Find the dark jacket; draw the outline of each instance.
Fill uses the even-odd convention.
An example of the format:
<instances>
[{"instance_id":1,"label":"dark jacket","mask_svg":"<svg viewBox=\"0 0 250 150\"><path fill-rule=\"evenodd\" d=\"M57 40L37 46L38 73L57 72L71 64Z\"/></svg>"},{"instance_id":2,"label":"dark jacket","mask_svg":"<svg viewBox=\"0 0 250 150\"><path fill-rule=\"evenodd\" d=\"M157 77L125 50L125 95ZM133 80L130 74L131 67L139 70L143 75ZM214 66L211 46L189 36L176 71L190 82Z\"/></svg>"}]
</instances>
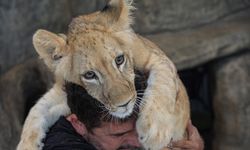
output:
<instances>
[{"instance_id":1,"label":"dark jacket","mask_svg":"<svg viewBox=\"0 0 250 150\"><path fill-rule=\"evenodd\" d=\"M51 127L49 131L46 135L45 139L43 141L44 145L43 150L96 150L96 148L87 142L82 136L77 133L69 121L64 117L60 117L60 119Z\"/></svg>"}]
</instances>

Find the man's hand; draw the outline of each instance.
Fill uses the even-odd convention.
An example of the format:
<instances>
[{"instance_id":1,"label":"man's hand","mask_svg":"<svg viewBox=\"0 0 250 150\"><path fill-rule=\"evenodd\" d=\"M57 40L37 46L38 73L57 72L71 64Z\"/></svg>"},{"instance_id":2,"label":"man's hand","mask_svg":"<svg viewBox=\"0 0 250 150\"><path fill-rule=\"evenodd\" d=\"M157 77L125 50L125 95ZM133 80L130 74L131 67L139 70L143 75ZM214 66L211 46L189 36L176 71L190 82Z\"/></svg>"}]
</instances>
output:
<instances>
[{"instance_id":1,"label":"man's hand","mask_svg":"<svg viewBox=\"0 0 250 150\"><path fill-rule=\"evenodd\" d=\"M196 127L192 125L191 120L188 123L187 129L188 139L186 140L182 140L173 142L172 144L174 148L178 148L190 150L203 150L204 148L204 143Z\"/></svg>"}]
</instances>

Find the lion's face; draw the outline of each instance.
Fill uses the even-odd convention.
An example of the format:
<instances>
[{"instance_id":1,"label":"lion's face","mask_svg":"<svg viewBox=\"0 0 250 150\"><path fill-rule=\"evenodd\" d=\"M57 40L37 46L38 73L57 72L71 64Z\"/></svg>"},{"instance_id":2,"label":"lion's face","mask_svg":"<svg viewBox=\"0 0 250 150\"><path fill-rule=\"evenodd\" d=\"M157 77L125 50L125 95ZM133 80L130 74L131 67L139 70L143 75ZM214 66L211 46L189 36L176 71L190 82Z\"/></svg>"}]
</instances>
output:
<instances>
[{"instance_id":1,"label":"lion's face","mask_svg":"<svg viewBox=\"0 0 250 150\"><path fill-rule=\"evenodd\" d=\"M123 118L128 115L132 112L136 97L136 93L134 85L134 72L132 56L131 56L125 45L121 45L117 39L113 37L108 34L97 31L91 31L91 33L86 33L80 34L74 37L74 41L69 43L69 48L71 48L72 55L71 55L73 63L72 64L74 74L80 79L78 84L82 85L88 92L91 95L104 104L111 114L115 116Z\"/></svg>"},{"instance_id":2,"label":"lion's face","mask_svg":"<svg viewBox=\"0 0 250 150\"><path fill-rule=\"evenodd\" d=\"M33 37L33 43L38 53L48 66L55 74L57 83L65 81L73 82L82 86L87 90L89 94L104 104L111 114L117 117L123 118L131 114L132 111L135 104L136 94L134 83L134 74L133 59L130 53L133 41L131 38L133 34L130 24L131 20L129 16L129 9L132 7L124 0L111 0L104 10L91 14L75 18L70 24L69 27L68 34L66 35L59 34L59 35L43 30L38 30Z\"/></svg>"}]
</instances>

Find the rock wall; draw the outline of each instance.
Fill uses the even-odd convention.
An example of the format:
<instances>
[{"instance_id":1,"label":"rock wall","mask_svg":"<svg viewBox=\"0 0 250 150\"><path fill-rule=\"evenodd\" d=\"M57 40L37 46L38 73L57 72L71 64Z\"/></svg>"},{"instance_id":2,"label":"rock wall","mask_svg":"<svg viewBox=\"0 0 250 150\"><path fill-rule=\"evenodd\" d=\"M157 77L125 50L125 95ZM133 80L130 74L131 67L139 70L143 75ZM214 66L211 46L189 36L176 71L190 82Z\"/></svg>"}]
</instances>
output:
<instances>
[{"instance_id":1,"label":"rock wall","mask_svg":"<svg viewBox=\"0 0 250 150\"><path fill-rule=\"evenodd\" d=\"M174 62L179 70L183 70L207 64L214 68L212 72L214 78L210 84L214 87L214 93L213 98L215 114L214 149L218 150L237 149L246 149L250 146L249 115L250 117L249 104L249 69L250 29L250 0L182 0L134 0L137 10L134 11L135 21L133 27L135 31L149 38L161 47L164 51ZM49 73L37 58L35 51L32 45L32 36L35 31L40 28L46 29L56 33L66 32L67 26L71 20L71 18L81 14L89 13L103 8L107 0L44 0L40 1L28 0L1 0L0 3L0 107L0 119L5 121L0 122L1 129L6 129L0 131L0 149L14 149L18 140L23 120L29 108L39 96L51 86L52 79Z\"/></svg>"},{"instance_id":2,"label":"rock wall","mask_svg":"<svg viewBox=\"0 0 250 150\"><path fill-rule=\"evenodd\" d=\"M201 0L197 1L191 0L187 0L183 1L179 0L135 0L136 5L138 9L136 13L136 23L135 28L137 32L149 34L163 32L171 32L178 31L186 29L195 28L218 21L226 17L248 8L250 3L249 0L244 1L240 0L232 1L234 0Z\"/></svg>"},{"instance_id":3,"label":"rock wall","mask_svg":"<svg viewBox=\"0 0 250 150\"><path fill-rule=\"evenodd\" d=\"M66 32L67 26L71 20L71 18L81 14L89 13L102 8L107 0L44 0L40 1L28 0L0 0L0 21L1 25L0 30L0 74L4 73L10 68L17 64L22 62L36 55L33 48L31 39L33 34L37 29L42 28L55 32ZM175 35L178 37L175 33L183 32L185 39L187 35L190 38L192 32L201 27L212 24L240 13L246 12L249 10L250 0L201 0L197 1L193 0L134 0L137 9L135 12L135 25L133 26L136 32L146 35L152 36L152 40L164 39L166 34ZM164 45L165 40L159 44L165 49L175 49L176 47ZM173 44L177 42L179 44L186 41L170 40ZM193 43L200 43L197 40ZM177 55L172 53L169 55Z\"/></svg>"},{"instance_id":4,"label":"rock wall","mask_svg":"<svg viewBox=\"0 0 250 150\"><path fill-rule=\"evenodd\" d=\"M245 150L249 149L250 143L250 100L249 96L250 86L250 52L248 51L223 59L219 61L214 64L214 76L215 80L214 89L214 100L213 102L215 117L214 131L215 135L214 142L214 150Z\"/></svg>"},{"instance_id":5,"label":"rock wall","mask_svg":"<svg viewBox=\"0 0 250 150\"><path fill-rule=\"evenodd\" d=\"M0 74L4 73L10 68L19 63L24 62L28 58L36 56L35 52L32 45L32 36L37 29L41 28L53 31L54 32L66 32L67 27L72 18L73 17L81 13L88 13L93 11L103 6L105 1L91 0L44 0L40 1L28 0L0 0L0 21L1 25L0 30Z\"/></svg>"}]
</instances>

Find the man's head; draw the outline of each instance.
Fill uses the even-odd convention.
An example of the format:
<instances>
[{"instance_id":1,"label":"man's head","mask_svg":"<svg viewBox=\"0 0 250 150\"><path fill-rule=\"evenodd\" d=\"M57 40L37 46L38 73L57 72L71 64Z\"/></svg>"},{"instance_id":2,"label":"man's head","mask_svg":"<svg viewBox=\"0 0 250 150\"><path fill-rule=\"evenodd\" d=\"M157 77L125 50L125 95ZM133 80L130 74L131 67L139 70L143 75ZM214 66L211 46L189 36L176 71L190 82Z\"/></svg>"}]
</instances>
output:
<instances>
[{"instance_id":1,"label":"man's head","mask_svg":"<svg viewBox=\"0 0 250 150\"><path fill-rule=\"evenodd\" d=\"M74 114L71 115L67 117L67 118L75 129L77 133L83 136L88 142L94 146L99 150L113 150L126 149L131 150L138 149L141 145L139 142L137 134L135 127L135 118L131 118L124 122L115 121L107 122L101 121L100 126L92 128L91 131L87 129L84 123L77 119L79 118Z\"/></svg>"},{"instance_id":2,"label":"man's head","mask_svg":"<svg viewBox=\"0 0 250 150\"><path fill-rule=\"evenodd\" d=\"M101 103L89 95L85 89L80 86L73 83L66 83L65 90L67 94L68 104L73 114L67 118L79 134L85 137L86 141L87 140L96 147L100 149L109 150L113 150L125 148L129 149L135 148L140 146L135 129L136 112L129 117L122 120L112 117L108 113L108 112L102 103ZM136 90L137 89L143 90L146 86L146 76L141 76L135 79Z\"/></svg>"}]
</instances>

